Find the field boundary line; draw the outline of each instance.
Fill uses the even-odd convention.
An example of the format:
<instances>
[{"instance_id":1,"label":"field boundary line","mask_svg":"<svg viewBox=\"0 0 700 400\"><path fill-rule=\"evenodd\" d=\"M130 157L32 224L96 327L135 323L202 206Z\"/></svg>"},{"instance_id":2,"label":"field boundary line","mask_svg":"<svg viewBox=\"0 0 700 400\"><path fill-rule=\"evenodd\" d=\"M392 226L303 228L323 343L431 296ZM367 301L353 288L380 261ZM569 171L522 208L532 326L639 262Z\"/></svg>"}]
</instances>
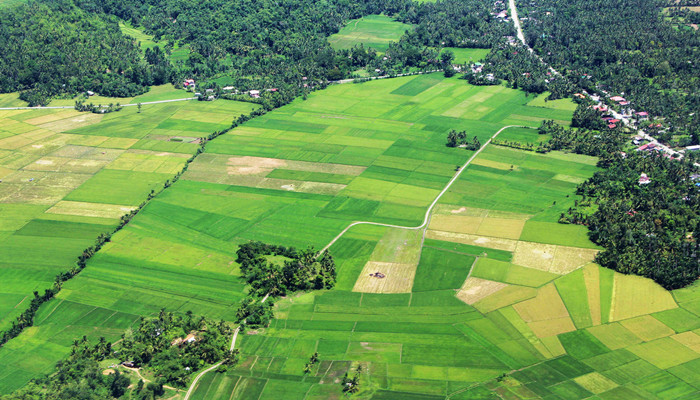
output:
<instances>
[{"instance_id":1,"label":"field boundary line","mask_svg":"<svg viewBox=\"0 0 700 400\"><path fill-rule=\"evenodd\" d=\"M424 216L423 223L418 226L413 227L367 221L357 221L350 224L343 230L327 245L318 252L319 255L326 251L351 228L358 225L369 225L382 226L391 228L417 230L426 227L430 219L433 209L440 199L458 179L462 173L471 163L491 142L495 138L504 130L509 128L526 127L521 125L508 125L501 128L489 138L485 144L481 147L463 164L446 185L429 206Z\"/></svg>"}]
</instances>

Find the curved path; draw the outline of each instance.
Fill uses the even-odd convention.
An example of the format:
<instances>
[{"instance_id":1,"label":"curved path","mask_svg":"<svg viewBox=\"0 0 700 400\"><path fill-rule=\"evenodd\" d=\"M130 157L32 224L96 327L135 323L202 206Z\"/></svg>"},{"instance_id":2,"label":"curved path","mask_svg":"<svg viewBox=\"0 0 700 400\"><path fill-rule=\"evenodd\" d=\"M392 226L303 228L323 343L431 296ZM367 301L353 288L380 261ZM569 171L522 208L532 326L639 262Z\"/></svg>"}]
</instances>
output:
<instances>
[{"instance_id":1,"label":"curved path","mask_svg":"<svg viewBox=\"0 0 700 400\"><path fill-rule=\"evenodd\" d=\"M402 229L417 230L426 227L433 209L439 200L449 189L465 169L487 145L503 131L508 128L519 127L531 128L518 125L509 125L503 127L490 137L486 143L474 153L456 173L430 205L426 211L423 222L419 226L411 227L389 224L375 222L363 221L354 222L349 225L334 238L331 242L318 252L319 256L329 248L351 228L358 225L374 225Z\"/></svg>"}]
</instances>

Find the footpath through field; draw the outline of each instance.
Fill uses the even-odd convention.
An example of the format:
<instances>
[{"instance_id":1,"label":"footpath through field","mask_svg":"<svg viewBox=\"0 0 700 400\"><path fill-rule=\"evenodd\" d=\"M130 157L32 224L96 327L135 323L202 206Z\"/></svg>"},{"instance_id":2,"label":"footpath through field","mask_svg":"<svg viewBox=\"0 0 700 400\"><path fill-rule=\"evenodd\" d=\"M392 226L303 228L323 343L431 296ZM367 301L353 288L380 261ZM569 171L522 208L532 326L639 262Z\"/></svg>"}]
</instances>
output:
<instances>
[{"instance_id":1,"label":"footpath through field","mask_svg":"<svg viewBox=\"0 0 700 400\"><path fill-rule=\"evenodd\" d=\"M351 228L355 226L364 224L369 225L373 225L401 229L418 230L427 227L432 210L442 196L448 191L451 186L459 177L465 169L492 140L504 130L508 128L523 127L519 125L509 125L503 127L490 137L486 143L475 152L455 174L430 205L426 211L423 222L419 226L411 227L373 222L365 221L360 221L354 222L349 225L334 238L331 242L317 253L321 254L329 248Z\"/></svg>"}]
</instances>

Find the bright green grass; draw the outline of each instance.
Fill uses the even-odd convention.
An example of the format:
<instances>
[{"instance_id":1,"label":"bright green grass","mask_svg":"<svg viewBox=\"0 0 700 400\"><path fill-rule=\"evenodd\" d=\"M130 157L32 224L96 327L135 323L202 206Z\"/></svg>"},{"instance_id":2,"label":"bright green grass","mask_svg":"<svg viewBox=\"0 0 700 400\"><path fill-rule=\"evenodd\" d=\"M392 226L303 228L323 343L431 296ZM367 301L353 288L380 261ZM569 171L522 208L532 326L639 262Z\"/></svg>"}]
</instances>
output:
<instances>
[{"instance_id":1,"label":"bright green grass","mask_svg":"<svg viewBox=\"0 0 700 400\"><path fill-rule=\"evenodd\" d=\"M556 109L569 111L573 112L576 108L577 104L570 99L567 98L563 99L551 100L547 100L547 98L550 94L548 91L539 95L529 102L528 105L535 107L540 107Z\"/></svg>"},{"instance_id":2,"label":"bright green grass","mask_svg":"<svg viewBox=\"0 0 700 400\"><path fill-rule=\"evenodd\" d=\"M461 286L470 270L475 259L475 257L432 248L424 248L422 252L412 290L415 292L446 289L457 289Z\"/></svg>"},{"instance_id":3,"label":"bright green grass","mask_svg":"<svg viewBox=\"0 0 700 400\"><path fill-rule=\"evenodd\" d=\"M411 26L394 20L390 17L382 15L371 15L358 19L349 21L339 32L330 36L328 40L335 49L348 49L360 44L367 48L372 48L380 52L387 51L389 43L397 41Z\"/></svg>"},{"instance_id":4,"label":"bright green grass","mask_svg":"<svg viewBox=\"0 0 700 400\"><path fill-rule=\"evenodd\" d=\"M497 139L502 140L513 142L528 144L536 144L548 141L549 137L546 135L540 135L537 130L530 128L522 128L516 127L505 130Z\"/></svg>"},{"instance_id":5,"label":"bright green grass","mask_svg":"<svg viewBox=\"0 0 700 400\"><path fill-rule=\"evenodd\" d=\"M471 63L482 61L490 51L490 49L472 48L468 48L446 47L441 50L441 53L447 50L453 51L454 56L453 63L458 64L473 64Z\"/></svg>"},{"instance_id":6,"label":"bright green grass","mask_svg":"<svg viewBox=\"0 0 700 400\"><path fill-rule=\"evenodd\" d=\"M539 287L556 278L556 274L524 267L506 262L485 258L480 258L473 270L471 276L484 279L500 282L520 285L534 287Z\"/></svg>"}]
</instances>

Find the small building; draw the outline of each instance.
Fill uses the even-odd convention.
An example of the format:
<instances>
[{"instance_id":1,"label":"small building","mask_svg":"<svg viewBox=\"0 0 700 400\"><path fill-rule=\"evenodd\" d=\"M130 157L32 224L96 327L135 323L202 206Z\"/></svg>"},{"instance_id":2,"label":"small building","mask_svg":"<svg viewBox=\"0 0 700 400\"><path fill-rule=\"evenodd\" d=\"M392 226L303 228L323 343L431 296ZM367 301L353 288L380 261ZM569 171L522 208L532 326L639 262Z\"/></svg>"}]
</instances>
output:
<instances>
[{"instance_id":1,"label":"small building","mask_svg":"<svg viewBox=\"0 0 700 400\"><path fill-rule=\"evenodd\" d=\"M222 90L225 91L230 91L234 90L234 87L232 86L225 86L227 87L223 87Z\"/></svg>"},{"instance_id":2,"label":"small building","mask_svg":"<svg viewBox=\"0 0 700 400\"><path fill-rule=\"evenodd\" d=\"M195 85L195 81L192 79L186 79L183 83L183 87L187 89L190 88L194 89Z\"/></svg>"},{"instance_id":3,"label":"small building","mask_svg":"<svg viewBox=\"0 0 700 400\"><path fill-rule=\"evenodd\" d=\"M96 94L92 91L87 90L89 91L86 92L87 96L93 96Z\"/></svg>"},{"instance_id":4,"label":"small building","mask_svg":"<svg viewBox=\"0 0 700 400\"><path fill-rule=\"evenodd\" d=\"M213 95L211 95L207 97L207 101L213 101L217 98Z\"/></svg>"},{"instance_id":5,"label":"small building","mask_svg":"<svg viewBox=\"0 0 700 400\"><path fill-rule=\"evenodd\" d=\"M650 178L645 173L641 173L638 183L641 185L648 184L651 182Z\"/></svg>"},{"instance_id":6,"label":"small building","mask_svg":"<svg viewBox=\"0 0 700 400\"><path fill-rule=\"evenodd\" d=\"M611 129L612 129L616 128L616 124L611 124L613 123L609 124L608 123L608 128Z\"/></svg>"},{"instance_id":7,"label":"small building","mask_svg":"<svg viewBox=\"0 0 700 400\"><path fill-rule=\"evenodd\" d=\"M205 91L207 94L215 92L214 91L214 89L206 89L206 91Z\"/></svg>"},{"instance_id":8,"label":"small building","mask_svg":"<svg viewBox=\"0 0 700 400\"><path fill-rule=\"evenodd\" d=\"M192 343L197 341L197 338L195 333L190 333L183 339L182 343Z\"/></svg>"},{"instance_id":9,"label":"small building","mask_svg":"<svg viewBox=\"0 0 700 400\"><path fill-rule=\"evenodd\" d=\"M259 98L260 96L260 90L250 90L249 93L250 97L255 98Z\"/></svg>"},{"instance_id":10,"label":"small building","mask_svg":"<svg viewBox=\"0 0 700 400\"><path fill-rule=\"evenodd\" d=\"M695 145L691 146L687 146L685 149L685 150L690 151L699 151L700 149L700 145Z\"/></svg>"},{"instance_id":11,"label":"small building","mask_svg":"<svg viewBox=\"0 0 700 400\"><path fill-rule=\"evenodd\" d=\"M625 98L624 98L620 96L612 96L614 97L610 97L610 100L617 102L622 102L626 101Z\"/></svg>"},{"instance_id":12,"label":"small building","mask_svg":"<svg viewBox=\"0 0 700 400\"><path fill-rule=\"evenodd\" d=\"M136 368L137 366L137 364L133 361L125 361L120 364L128 368Z\"/></svg>"},{"instance_id":13,"label":"small building","mask_svg":"<svg viewBox=\"0 0 700 400\"><path fill-rule=\"evenodd\" d=\"M648 118L648 113L646 112L636 112L636 116L641 120L644 120Z\"/></svg>"}]
</instances>

